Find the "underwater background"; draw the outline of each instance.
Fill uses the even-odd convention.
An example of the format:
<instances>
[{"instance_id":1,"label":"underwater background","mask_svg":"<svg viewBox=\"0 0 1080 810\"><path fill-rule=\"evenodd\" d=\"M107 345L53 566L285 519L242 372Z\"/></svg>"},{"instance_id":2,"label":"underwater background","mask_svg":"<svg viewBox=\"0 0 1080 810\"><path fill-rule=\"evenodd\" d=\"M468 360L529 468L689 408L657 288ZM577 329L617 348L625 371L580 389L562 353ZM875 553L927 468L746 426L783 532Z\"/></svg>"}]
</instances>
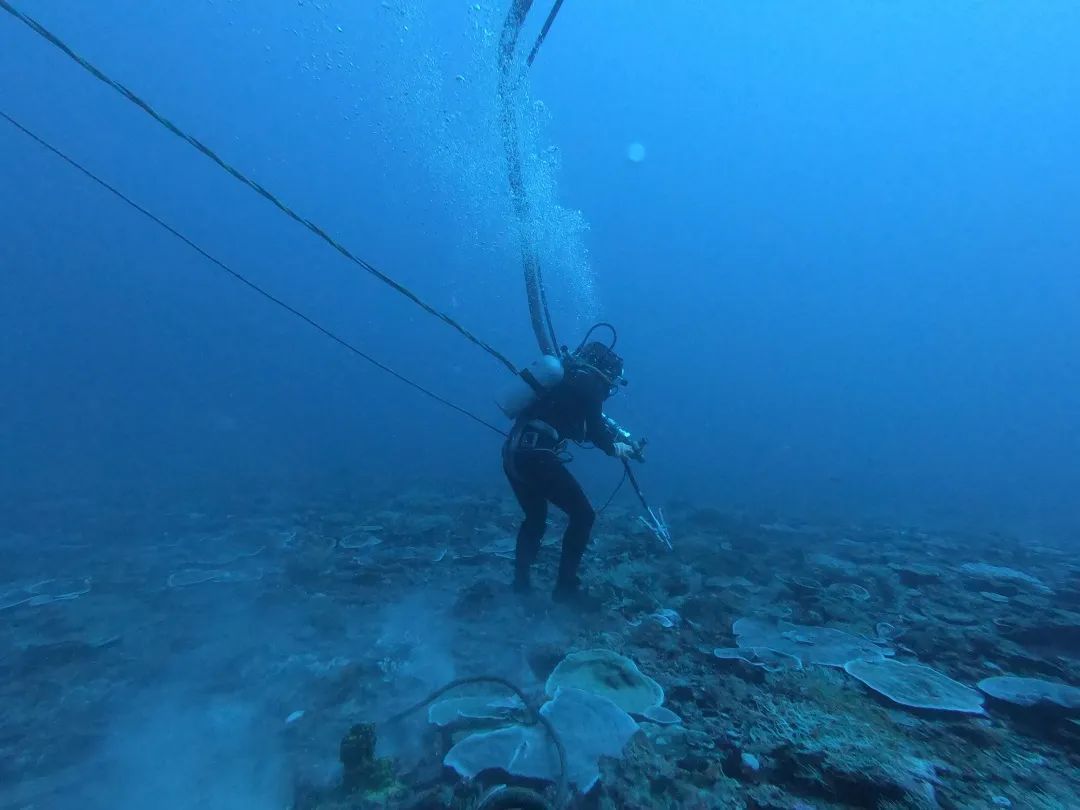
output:
<instances>
[{"instance_id":1,"label":"underwater background","mask_svg":"<svg viewBox=\"0 0 1080 810\"><path fill-rule=\"evenodd\" d=\"M953 538L935 563L1023 568L1053 593L1080 594L1080 316L1080 5L1073 3L569 2L560 12L517 101L536 239L560 339L572 347L597 319L615 323L630 382L607 409L651 446L638 475L652 502L669 506L676 556L658 563L655 543L632 529L638 508L628 487L617 495L610 542L628 555L588 554L589 576L605 576L623 562L657 574L678 561L694 585L656 595L644 613L726 586L702 577L743 575L768 590L769 571L842 539L864 545L846 566L911 566L936 536ZM332 555L309 560L305 530L351 550L357 532L401 545L452 555L458 534L494 526L479 547L513 536L517 515L500 464L498 437L386 376L261 299L0 121L0 621L5 622L3 744L34 755L1 767L0 807L302 807L295 784L334 785L338 740L380 703L376 692L327 698L324 677L368 640L438 627L408 658L418 685L395 696L402 707L471 663L498 671L511 656L497 632L455 647L457 625L511 600L497 593L460 605L461 590L510 576L504 548L482 564L439 573L401 559L364 587L391 587L394 598L350 593ZM497 109L498 38L508 2L332 0L55 3L23 0L16 5L354 251L523 365L535 357ZM221 260L396 370L502 426L494 400L508 374L487 356L304 231L5 13L0 16L0 108L161 217ZM858 616L812 602L831 580L817 573L813 585L697 608L722 625L788 599L793 611L768 615L803 627L896 621L897 600L855 576L876 608ZM562 655L574 648L614 648L643 666L672 636L614 643L605 628L546 619L535 630ZM1038 665L998 656L1000 671L1080 684L1080 623L1055 613L1066 630ZM174 603L178 572L222 554L232 563L262 555L257 596L246 574ZM971 683L988 647L965 657L957 639L1000 603L989 598L949 610L971 616L934 640L964 660L918 659ZM1075 736L1040 753L1061 782L1048 806L1075 807ZM620 482L618 465L582 451L573 464L597 507ZM872 801L794 791L809 807L909 805L888 791ZM904 587L953 589L952 574L892 570ZM614 806L696 806L682 794ZM97 590L33 588L59 579L106 584ZM308 714L285 743L272 742L294 710ZM717 806L773 806L735 791ZM390 663L354 681L403 678ZM238 679L222 699L211 682L222 672ZM127 637L123 662L97 649ZM1046 611L1075 609L1033 588ZM93 597L112 598L101 630ZM132 613L161 625L122 630ZM324 706L320 730L295 731ZM184 634L217 628L206 648ZM530 43L547 9L537 7L527 29ZM171 554L190 540L215 551ZM713 559L722 541L741 563ZM850 526L896 526L897 537ZM57 604L27 605L48 591ZM691 646L733 647L710 637Z\"/></svg>"},{"instance_id":2,"label":"underwater background","mask_svg":"<svg viewBox=\"0 0 1080 810\"><path fill-rule=\"evenodd\" d=\"M654 443L648 476L657 495L701 498L719 504L1063 531L1076 529L1080 463L1080 275L1076 274L1080 56L1070 44L1080 27L1080 10L1070 3L880 7L690 3L675 10L613 3L569 4L530 79L538 110L529 147L538 157L549 276L564 281L553 307L564 342L575 343L593 316L617 323L631 381L618 416ZM211 489L227 485L323 486L368 478L490 480L500 474L492 440L270 310L9 131L4 140L4 491ZM533 356L495 113L495 43L503 9L493 4L196 2L175 7L122 2L58 6L30 2L27 9L76 40L79 48L364 257L447 310L522 363ZM39 41L8 26L4 45L5 105L206 247L402 371L489 415L503 372L466 343L382 288ZM640 164L625 157L634 141L648 149Z\"/></svg>"}]
</instances>

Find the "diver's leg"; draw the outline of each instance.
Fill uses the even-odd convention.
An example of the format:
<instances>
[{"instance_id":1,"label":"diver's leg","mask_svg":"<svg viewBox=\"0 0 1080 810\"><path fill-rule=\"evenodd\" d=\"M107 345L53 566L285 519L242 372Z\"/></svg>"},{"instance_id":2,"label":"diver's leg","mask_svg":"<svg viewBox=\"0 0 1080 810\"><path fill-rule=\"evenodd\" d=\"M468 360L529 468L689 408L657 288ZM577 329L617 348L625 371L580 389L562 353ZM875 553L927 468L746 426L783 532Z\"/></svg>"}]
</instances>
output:
<instances>
[{"instance_id":1,"label":"diver's leg","mask_svg":"<svg viewBox=\"0 0 1080 810\"><path fill-rule=\"evenodd\" d=\"M548 499L567 515L568 523L563 540L555 595L570 596L577 594L579 587L578 570L595 521L595 513L579 483L566 466L552 457L553 466L545 465L545 490Z\"/></svg>"},{"instance_id":2,"label":"diver's leg","mask_svg":"<svg viewBox=\"0 0 1080 810\"><path fill-rule=\"evenodd\" d=\"M533 465L519 453L513 471L508 466L504 469L516 497L524 512L524 518L519 528L516 542L513 587L518 592L528 591L530 587L530 569L538 554L546 527L547 511L547 502L542 488L534 478Z\"/></svg>"}]
</instances>

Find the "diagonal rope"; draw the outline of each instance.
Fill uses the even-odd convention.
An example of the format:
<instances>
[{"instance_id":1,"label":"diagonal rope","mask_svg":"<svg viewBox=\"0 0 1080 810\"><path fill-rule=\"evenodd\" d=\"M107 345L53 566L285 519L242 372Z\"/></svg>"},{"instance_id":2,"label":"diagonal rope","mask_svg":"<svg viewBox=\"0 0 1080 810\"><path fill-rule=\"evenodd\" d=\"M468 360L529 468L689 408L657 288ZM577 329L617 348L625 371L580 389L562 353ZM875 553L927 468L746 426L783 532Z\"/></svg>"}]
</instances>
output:
<instances>
[{"instance_id":1,"label":"diagonal rope","mask_svg":"<svg viewBox=\"0 0 1080 810\"><path fill-rule=\"evenodd\" d=\"M544 23L541 31L533 47L528 55L526 62L527 67L531 67L539 50L543 44L560 10L564 0L556 0Z\"/></svg>"},{"instance_id":2,"label":"diagonal rope","mask_svg":"<svg viewBox=\"0 0 1080 810\"><path fill-rule=\"evenodd\" d=\"M0 7L61 51L93 76L119 93L172 133L188 143L239 181L253 190L289 217L309 230L347 258L408 299L458 332L470 341L490 354L515 375L519 372L513 362L493 347L472 333L451 317L428 304L410 290L353 253L319 226L297 213L264 187L241 172L216 154L213 150L153 109L150 104L120 82L113 79L77 53L38 21L18 10L6 0L0 0Z\"/></svg>"},{"instance_id":3,"label":"diagonal rope","mask_svg":"<svg viewBox=\"0 0 1080 810\"><path fill-rule=\"evenodd\" d=\"M392 369L318 323L292 306L225 264L167 223L137 203L113 186L21 124L0 109L0 117L46 149L66 162L87 177L148 218L229 275L266 299L309 325L324 335L376 367L425 395L501 435L507 435L502 430L462 407L436 394Z\"/></svg>"}]
</instances>

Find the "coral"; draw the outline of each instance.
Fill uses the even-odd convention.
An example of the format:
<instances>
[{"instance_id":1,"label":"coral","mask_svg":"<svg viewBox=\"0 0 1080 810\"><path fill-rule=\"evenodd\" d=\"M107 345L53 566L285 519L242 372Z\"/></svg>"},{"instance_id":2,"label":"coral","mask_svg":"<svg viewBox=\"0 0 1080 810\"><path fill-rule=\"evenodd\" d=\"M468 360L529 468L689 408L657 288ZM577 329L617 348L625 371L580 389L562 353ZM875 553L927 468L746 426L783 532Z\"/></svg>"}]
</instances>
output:
<instances>
[{"instance_id":1,"label":"coral","mask_svg":"<svg viewBox=\"0 0 1080 810\"><path fill-rule=\"evenodd\" d=\"M431 704L428 710L428 723L441 727L448 727L479 722L503 721L523 712L526 707L517 695L509 697L489 697L481 696L444 699Z\"/></svg>"},{"instance_id":2,"label":"coral","mask_svg":"<svg viewBox=\"0 0 1080 810\"><path fill-rule=\"evenodd\" d=\"M872 689L895 703L912 708L978 714L983 712L983 701L978 692L945 676L929 667L887 659L849 661L844 667L845 671Z\"/></svg>"},{"instance_id":3,"label":"coral","mask_svg":"<svg viewBox=\"0 0 1080 810\"><path fill-rule=\"evenodd\" d=\"M763 647L723 648L718 647L712 650L713 656L722 660L733 660L742 661L754 667L759 667L768 672L777 672L789 669L799 670L803 669L802 661L793 655Z\"/></svg>"},{"instance_id":4,"label":"coral","mask_svg":"<svg viewBox=\"0 0 1080 810\"><path fill-rule=\"evenodd\" d=\"M347 794L362 793L366 798L395 792L396 785L391 760L377 758L375 754L376 736L373 725L366 723L354 725L340 743L340 758L343 768L342 787Z\"/></svg>"},{"instance_id":5,"label":"coral","mask_svg":"<svg viewBox=\"0 0 1080 810\"><path fill-rule=\"evenodd\" d=\"M847 633L838 629L800 625L782 621L777 623L751 618L741 618L734 623L732 629L736 636L736 642L739 648L764 648L796 658L804 663L838 667L842 667L849 661L859 658L869 658L892 654L892 650L872 640Z\"/></svg>"},{"instance_id":6,"label":"coral","mask_svg":"<svg viewBox=\"0 0 1080 810\"><path fill-rule=\"evenodd\" d=\"M845 710L842 695L838 693L831 696L821 695L825 703L835 706L835 710L826 710L817 699L796 700L785 696L764 696L758 700L763 722L751 733L750 744L761 752L762 777L796 795L861 807L881 807L888 801L895 801L906 807L924 802L926 794L937 780L932 771L917 765L921 761L882 716L876 713L853 716ZM733 764L733 773L746 771ZM817 687L828 690L824 682Z\"/></svg>"},{"instance_id":7,"label":"coral","mask_svg":"<svg viewBox=\"0 0 1080 810\"><path fill-rule=\"evenodd\" d=\"M646 709L641 715L649 721L661 725L673 725L681 722L681 718L676 714L670 710L662 706L654 706Z\"/></svg>"},{"instance_id":8,"label":"coral","mask_svg":"<svg viewBox=\"0 0 1080 810\"><path fill-rule=\"evenodd\" d=\"M591 790L600 776L599 761L602 756L618 757L629 740L639 729L637 723L610 700L577 689L565 688L559 690L554 698L539 709L559 736L565 749L567 781L583 794ZM543 726L515 724L501 729L469 735L453 746L444 758L444 763L469 780L486 771L496 769L511 776L555 782L560 776L559 758L546 730Z\"/></svg>"},{"instance_id":9,"label":"coral","mask_svg":"<svg viewBox=\"0 0 1080 810\"><path fill-rule=\"evenodd\" d=\"M1051 706L1069 710L1080 710L1080 688L1064 684L1033 678L1009 676L997 676L981 680L977 685L980 690L993 698L1022 707Z\"/></svg>"},{"instance_id":10,"label":"coral","mask_svg":"<svg viewBox=\"0 0 1080 810\"><path fill-rule=\"evenodd\" d=\"M568 687L578 689L608 698L627 713L642 715L651 708L659 706L664 702L664 692L658 683L641 672L632 660L606 649L594 649L567 655L551 674L545 686L546 693L552 697L559 689Z\"/></svg>"},{"instance_id":11,"label":"coral","mask_svg":"<svg viewBox=\"0 0 1080 810\"><path fill-rule=\"evenodd\" d=\"M980 588L982 590L990 590L1010 596L1016 593L1018 589L1023 588L1031 589L1041 592L1046 592L1050 590L1041 580L1024 572L1011 568L983 563L969 562L960 566L960 572L966 577L978 585L989 586Z\"/></svg>"}]
</instances>

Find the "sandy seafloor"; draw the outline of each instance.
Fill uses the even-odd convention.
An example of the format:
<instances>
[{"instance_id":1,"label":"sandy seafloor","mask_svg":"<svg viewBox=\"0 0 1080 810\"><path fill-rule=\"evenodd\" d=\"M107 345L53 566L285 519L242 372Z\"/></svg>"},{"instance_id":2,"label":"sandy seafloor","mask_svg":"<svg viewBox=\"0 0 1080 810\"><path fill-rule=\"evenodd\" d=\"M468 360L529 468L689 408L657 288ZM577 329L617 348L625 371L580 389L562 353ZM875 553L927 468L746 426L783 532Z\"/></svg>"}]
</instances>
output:
<instances>
[{"instance_id":1,"label":"sandy seafloor","mask_svg":"<svg viewBox=\"0 0 1080 810\"><path fill-rule=\"evenodd\" d=\"M452 678L490 673L509 679L540 703L549 674L568 653L602 649L626 657L663 689L663 703L680 721L662 725L637 716L638 729L617 756L600 758L598 783L572 806L616 808L1080 808L1080 723L1072 693L1024 706L977 691L982 679L1009 675L1080 687L1080 554L1036 539L934 532L908 526L805 524L793 518L749 516L684 503L669 513L676 549L663 550L621 501L601 517L584 567L586 584L604 600L601 612L586 615L549 602L562 518L554 518L536 572L537 593L522 599L507 588L518 507L504 492L418 490L371 502L335 496L284 509L268 500L161 507L71 500L22 504L0 533L0 808L247 808L476 807L493 785L519 782L552 798L551 782L489 771L468 782L442 763L449 747L472 731L435 728L422 712L390 727L381 721ZM974 712L904 706L845 671L843 661L813 663L816 628L834 628L902 663L918 663L955 682ZM345 791L338 749L351 727L373 722L388 783ZM779 652L741 646L733 624L775 629Z\"/></svg>"}]
</instances>

